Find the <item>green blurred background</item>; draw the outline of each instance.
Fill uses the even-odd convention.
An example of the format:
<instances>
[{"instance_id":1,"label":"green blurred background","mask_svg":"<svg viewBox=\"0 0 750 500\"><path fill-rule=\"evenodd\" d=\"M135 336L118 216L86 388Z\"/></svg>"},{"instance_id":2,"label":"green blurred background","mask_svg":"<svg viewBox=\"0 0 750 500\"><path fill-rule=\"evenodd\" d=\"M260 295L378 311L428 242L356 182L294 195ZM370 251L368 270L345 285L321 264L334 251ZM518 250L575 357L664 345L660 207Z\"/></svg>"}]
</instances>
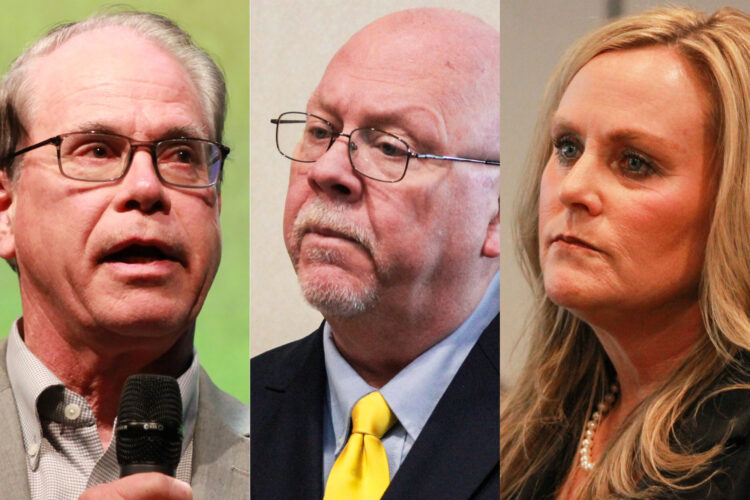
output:
<instances>
[{"instance_id":1,"label":"green blurred background","mask_svg":"<svg viewBox=\"0 0 750 500\"><path fill-rule=\"evenodd\" d=\"M249 134L249 0L229 0L208 2L201 0L130 0L126 7L163 14L175 21L194 38L195 42L209 53L226 73L229 95L229 108L224 141L232 150L225 167L221 221L223 232L223 255L218 274L198 320L196 344L202 363L218 386L245 402L249 402ZM4 73L14 58L33 41L58 24L83 19L96 10L113 5L109 2L90 0L27 1L21 0L3 0L0 16L0 72ZM7 266L0 262L0 338L6 336L13 320L21 314L17 277Z\"/></svg>"}]
</instances>

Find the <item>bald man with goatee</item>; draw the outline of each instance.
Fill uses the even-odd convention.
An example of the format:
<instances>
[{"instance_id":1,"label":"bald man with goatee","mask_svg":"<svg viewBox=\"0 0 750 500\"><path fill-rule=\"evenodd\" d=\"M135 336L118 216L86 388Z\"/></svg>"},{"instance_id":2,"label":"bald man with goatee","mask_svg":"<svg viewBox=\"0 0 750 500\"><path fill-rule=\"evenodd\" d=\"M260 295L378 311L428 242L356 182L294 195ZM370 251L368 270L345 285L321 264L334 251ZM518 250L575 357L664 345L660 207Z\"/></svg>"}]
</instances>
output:
<instances>
[{"instance_id":1,"label":"bald man with goatee","mask_svg":"<svg viewBox=\"0 0 750 500\"><path fill-rule=\"evenodd\" d=\"M498 499L499 315L499 33L479 19L446 9L420 9L398 12L379 19L358 32L336 53L304 111L292 110L275 117L278 151L292 161L283 223L286 246L306 300L323 314L325 321L312 335L254 358L251 363L251 491L253 499Z\"/></svg>"}]
</instances>

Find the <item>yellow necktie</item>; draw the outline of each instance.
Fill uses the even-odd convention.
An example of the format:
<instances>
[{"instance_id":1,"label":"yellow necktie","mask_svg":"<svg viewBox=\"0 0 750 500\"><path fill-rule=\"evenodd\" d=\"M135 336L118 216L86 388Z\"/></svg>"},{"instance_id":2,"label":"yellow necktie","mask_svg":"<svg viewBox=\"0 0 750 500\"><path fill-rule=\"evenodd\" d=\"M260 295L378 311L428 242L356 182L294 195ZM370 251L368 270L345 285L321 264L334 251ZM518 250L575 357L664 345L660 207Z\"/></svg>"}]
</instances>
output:
<instances>
[{"instance_id":1,"label":"yellow necktie","mask_svg":"<svg viewBox=\"0 0 750 500\"><path fill-rule=\"evenodd\" d=\"M380 392L373 392L358 400L352 411L352 432L349 440L334 464L327 481L324 500L376 500L381 498L389 483L390 479L387 455L380 439L397 421Z\"/></svg>"}]
</instances>

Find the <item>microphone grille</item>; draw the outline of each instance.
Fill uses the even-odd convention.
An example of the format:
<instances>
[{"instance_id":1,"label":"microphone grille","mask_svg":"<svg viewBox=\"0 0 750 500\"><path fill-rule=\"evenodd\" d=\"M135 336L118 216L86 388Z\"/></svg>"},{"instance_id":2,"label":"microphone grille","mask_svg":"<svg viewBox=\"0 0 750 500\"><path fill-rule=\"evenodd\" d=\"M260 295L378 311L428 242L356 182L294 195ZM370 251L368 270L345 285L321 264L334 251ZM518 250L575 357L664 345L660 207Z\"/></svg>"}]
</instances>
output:
<instances>
[{"instance_id":1,"label":"microphone grille","mask_svg":"<svg viewBox=\"0 0 750 500\"><path fill-rule=\"evenodd\" d=\"M116 444L118 463L122 465L137 464L168 464L176 466L180 459L182 440L182 401L178 384L174 378L167 376L138 374L128 378L121 394L116 431Z\"/></svg>"}]
</instances>

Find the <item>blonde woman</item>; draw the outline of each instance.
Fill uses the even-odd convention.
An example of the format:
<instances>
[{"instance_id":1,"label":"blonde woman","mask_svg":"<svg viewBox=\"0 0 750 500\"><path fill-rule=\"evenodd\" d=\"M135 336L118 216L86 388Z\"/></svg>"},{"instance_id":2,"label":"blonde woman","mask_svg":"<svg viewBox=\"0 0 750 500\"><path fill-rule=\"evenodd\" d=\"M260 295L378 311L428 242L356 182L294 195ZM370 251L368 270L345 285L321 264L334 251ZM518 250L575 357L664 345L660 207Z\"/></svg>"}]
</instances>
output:
<instances>
[{"instance_id":1,"label":"blonde woman","mask_svg":"<svg viewBox=\"0 0 750 500\"><path fill-rule=\"evenodd\" d=\"M519 211L518 239L523 265L536 295L537 307L527 329L532 352L516 385L509 391L501 417L501 499L697 498L738 499L750 496L750 223L750 17L729 7L710 16L688 9L656 10L616 21L583 38L567 52L548 86L528 168L528 182Z\"/></svg>"}]
</instances>

